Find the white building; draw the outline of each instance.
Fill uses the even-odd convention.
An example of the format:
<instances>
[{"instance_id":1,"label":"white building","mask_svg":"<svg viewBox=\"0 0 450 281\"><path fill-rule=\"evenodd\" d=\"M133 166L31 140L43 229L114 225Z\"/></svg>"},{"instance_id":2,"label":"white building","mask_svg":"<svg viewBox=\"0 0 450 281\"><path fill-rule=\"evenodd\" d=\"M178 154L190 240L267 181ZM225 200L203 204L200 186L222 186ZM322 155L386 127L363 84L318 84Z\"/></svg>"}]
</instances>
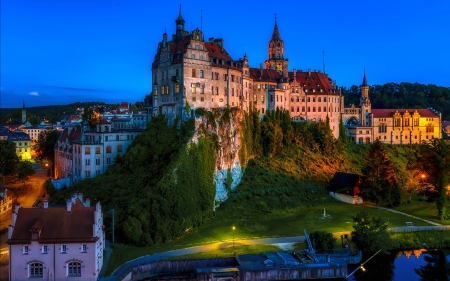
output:
<instances>
[{"instance_id":1,"label":"white building","mask_svg":"<svg viewBox=\"0 0 450 281\"><path fill-rule=\"evenodd\" d=\"M84 128L80 127L76 128L69 127L64 130L55 146L55 179L68 178L70 184L85 178L90 178L96 176L105 172L109 166L114 164L114 158L119 155L123 156L133 141L136 136L143 132L146 124L139 119L135 124L132 118L114 118L109 122L103 118L97 125L95 129Z\"/></svg>"},{"instance_id":2,"label":"white building","mask_svg":"<svg viewBox=\"0 0 450 281\"><path fill-rule=\"evenodd\" d=\"M9 258L9 280L29 280L33 278L38 278L42 280L72 280L70 278L76 278L76 280L96 280L103 265L104 237L103 215L99 201L95 207L90 207L90 200L83 201L82 194L77 194L67 201L66 207L54 208L48 208L48 202L46 201L43 208L22 208L18 205L12 215L12 223L9 227L8 232Z\"/></svg>"}]
</instances>

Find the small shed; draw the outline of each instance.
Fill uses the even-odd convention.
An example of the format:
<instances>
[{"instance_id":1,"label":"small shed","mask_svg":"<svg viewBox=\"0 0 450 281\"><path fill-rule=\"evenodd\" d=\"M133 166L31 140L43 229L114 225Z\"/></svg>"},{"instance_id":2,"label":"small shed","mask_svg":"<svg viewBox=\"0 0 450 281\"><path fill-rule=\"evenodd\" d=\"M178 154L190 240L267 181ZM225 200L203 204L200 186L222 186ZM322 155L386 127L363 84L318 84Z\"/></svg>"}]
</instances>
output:
<instances>
[{"instance_id":1,"label":"small shed","mask_svg":"<svg viewBox=\"0 0 450 281\"><path fill-rule=\"evenodd\" d=\"M336 172L328 187L328 191L354 196L359 195L361 191L360 186L362 182L362 178L360 175L340 172Z\"/></svg>"}]
</instances>

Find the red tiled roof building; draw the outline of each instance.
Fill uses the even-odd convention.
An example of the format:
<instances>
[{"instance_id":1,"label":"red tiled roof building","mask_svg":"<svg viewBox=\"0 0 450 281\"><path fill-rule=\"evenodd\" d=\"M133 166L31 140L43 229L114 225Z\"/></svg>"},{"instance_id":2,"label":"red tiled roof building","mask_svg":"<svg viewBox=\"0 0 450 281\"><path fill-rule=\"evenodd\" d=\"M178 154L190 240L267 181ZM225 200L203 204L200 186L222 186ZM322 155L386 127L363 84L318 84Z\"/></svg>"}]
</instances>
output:
<instances>
[{"instance_id":1,"label":"red tiled roof building","mask_svg":"<svg viewBox=\"0 0 450 281\"><path fill-rule=\"evenodd\" d=\"M49 208L47 200L44 204L44 208L23 208L16 206L15 211L12 215L12 224L8 228L9 265L9 280L24 280L32 278L39 278L47 280L71 280L67 278L79 278L76 280L96 280L103 265L104 236L103 217L101 206L98 202L95 207L90 207L90 199L83 202L82 194L76 194L66 203L66 207Z\"/></svg>"},{"instance_id":2,"label":"red tiled roof building","mask_svg":"<svg viewBox=\"0 0 450 281\"><path fill-rule=\"evenodd\" d=\"M376 139L383 143L390 144L415 144L424 141L428 141L434 138L441 138L441 114L433 109L425 108L393 109L372 109L369 96L369 85L364 71L363 81L361 85L361 94L359 106L352 105L342 110L342 119L346 129L346 134L355 142L360 144L373 142Z\"/></svg>"},{"instance_id":3,"label":"red tiled roof building","mask_svg":"<svg viewBox=\"0 0 450 281\"><path fill-rule=\"evenodd\" d=\"M308 70L304 72L295 70L289 71L288 66L288 61L284 53L284 44L276 20L268 46L268 59L257 67L250 67L248 58L246 54L241 58L234 60L224 47L224 40L220 38L210 38L205 42L203 32L197 28L191 32L185 31L184 20L180 9L176 22L176 32L171 38L164 32L152 64L152 99L153 115L159 114L159 109L170 118L190 115L186 108L196 109L202 107L208 110L223 107L238 107L244 110L255 109L264 115L268 110L283 109L288 110L292 120L325 121L328 115L331 129L335 137L339 137L339 129L340 111L342 99L336 85L324 72Z\"/></svg>"}]
</instances>

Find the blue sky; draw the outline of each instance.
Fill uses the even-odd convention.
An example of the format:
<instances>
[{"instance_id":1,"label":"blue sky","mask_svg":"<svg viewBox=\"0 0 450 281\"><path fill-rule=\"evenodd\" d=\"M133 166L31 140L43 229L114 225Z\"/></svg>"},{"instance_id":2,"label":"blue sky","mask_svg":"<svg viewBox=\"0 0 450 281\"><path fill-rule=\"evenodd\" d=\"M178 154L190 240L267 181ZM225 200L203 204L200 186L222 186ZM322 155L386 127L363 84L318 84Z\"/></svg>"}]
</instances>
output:
<instances>
[{"instance_id":1,"label":"blue sky","mask_svg":"<svg viewBox=\"0 0 450 281\"><path fill-rule=\"evenodd\" d=\"M206 39L210 37L223 38L228 52L235 60L247 53L251 67L258 67L267 57L267 44L271 36L276 12L281 36L285 43L285 55L289 60L289 70L322 69L322 51L325 52L326 71L339 86L360 85L365 66L369 84L381 84L389 82L416 82L450 87L450 0L425 1L280 1L276 2L236 1L145 1L131 0L123 1L101 0L1 0L1 89L0 107L20 107L24 98L27 106L70 103L77 101L133 102L142 100L151 90L151 64L165 28L169 36L175 32L175 21L181 4L186 29L190 31L200 26L200 8L203 12L202 28Z\"/></svg>"}]
</instances>

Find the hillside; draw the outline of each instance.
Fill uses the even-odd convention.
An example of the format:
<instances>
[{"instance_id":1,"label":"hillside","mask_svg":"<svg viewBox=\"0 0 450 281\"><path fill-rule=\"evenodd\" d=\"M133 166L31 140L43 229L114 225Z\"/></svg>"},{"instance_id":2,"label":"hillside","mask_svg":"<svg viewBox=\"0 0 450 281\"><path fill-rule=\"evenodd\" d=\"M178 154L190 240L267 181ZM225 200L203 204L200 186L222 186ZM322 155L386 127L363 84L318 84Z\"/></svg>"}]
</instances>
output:
<instances>
[{"instance_id":1,"label":"hillside","mask_svg":"<svg viewBox=\"0 0 450 281\"><path fill-rule=\"evenodd\" d=\"M368 145L357 145L347 141L345 137L339 140L334 139L326 123L291 122L286 111L269 112L261 122L257 113L246 113L236 110L209 112L199 110L196 127L192 118L186 123L175 120L168 127L168 120L161 115L148 123L147 130L137 137L124 156L115 159L116 165L110 167L106 173L96 177L78 182L68 189L56 192L49 190L52 202L63 202L74 192L81 192L95 201L100 201L106 210L116 209L116 240L135 245L147 246L172 240L213 219L225 219L233 213L233 217L245 220L251 214L267 214L280 212L301 206L312 206L332 201L324 188L336 171L359 173ZM389 146L388 150L395 163L395 169L404 176L403 183L409 179L407 166L413 147L403 146ZM229 199L224 202L217 202L218 185L216 176L218 167ZM110 212L106 211L105 216L107 235L111 233ZM243 175L232 176L230 168L241 165Z\"/></svg>"}]
</instances>

